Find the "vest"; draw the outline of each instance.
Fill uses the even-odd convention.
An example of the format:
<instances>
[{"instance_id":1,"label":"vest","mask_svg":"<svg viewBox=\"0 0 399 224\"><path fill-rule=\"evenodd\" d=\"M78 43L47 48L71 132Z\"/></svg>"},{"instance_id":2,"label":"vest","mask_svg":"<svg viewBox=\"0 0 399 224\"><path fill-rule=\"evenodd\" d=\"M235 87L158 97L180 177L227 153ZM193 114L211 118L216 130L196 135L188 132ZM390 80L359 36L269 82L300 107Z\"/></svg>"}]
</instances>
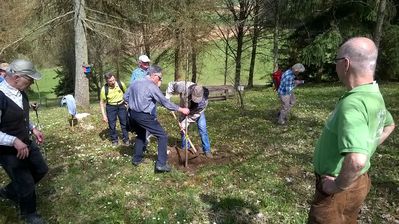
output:
<instances>
[{"instance_id":1,"label":"vest","mask_svg":"<svg viewBox=\"0 0 399 224\"><path fill-rule=\"evenodd\" d=\"M25 92L21 92L22 96L23 106L23 110L2 92L0 90L0 110L2 111L1 118L0 127L0 131L9 135L15 136L29 146L30 143L29 116L29 102L27 96ZM0 145L0 154L16 154L17 152L15 148L11 146L6 146Z\"/></svg>"}]
</instances>

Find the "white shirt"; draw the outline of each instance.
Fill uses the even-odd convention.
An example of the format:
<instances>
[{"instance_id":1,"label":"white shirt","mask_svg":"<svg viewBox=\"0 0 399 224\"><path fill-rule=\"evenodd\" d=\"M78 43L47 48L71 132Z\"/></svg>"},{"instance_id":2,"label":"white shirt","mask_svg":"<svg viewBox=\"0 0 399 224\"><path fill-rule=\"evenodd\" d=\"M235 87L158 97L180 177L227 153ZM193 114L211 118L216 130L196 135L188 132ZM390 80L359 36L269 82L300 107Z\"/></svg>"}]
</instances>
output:
<instances>
[{"instance_id":1,"label":"white shirt","mask_svg":"<svg viewBox=\"0 0 399 224\"><path fill-rule=\"evenodd\" d=\"M0 91L1 91L22 109L24 109L23 106L23 100L21 92L17 89L8 84L6 80L5 80L0 83ZM0 131L0 145L11 146L13 146L14 142L16 138L15 136L12 136ZM31 131L35 127L30 122L29 127ZM0 123L1 121L2 112L0 109Z\"/></svg>"}]
</instances>

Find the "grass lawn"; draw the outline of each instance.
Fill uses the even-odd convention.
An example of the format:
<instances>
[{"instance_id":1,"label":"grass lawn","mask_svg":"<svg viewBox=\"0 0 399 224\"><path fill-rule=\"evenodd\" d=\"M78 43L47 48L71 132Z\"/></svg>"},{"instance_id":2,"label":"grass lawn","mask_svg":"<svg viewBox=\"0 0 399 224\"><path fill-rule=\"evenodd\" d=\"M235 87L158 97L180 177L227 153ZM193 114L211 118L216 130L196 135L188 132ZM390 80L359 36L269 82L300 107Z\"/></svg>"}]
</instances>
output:
<instances>
[{"instance_id":1,"label":"grass lawn","mask_svg":"<svg viewBox=\"0 0 399 224\"><path fill-rule=\"evenodd\" d=\"M306 223L307 214L313 193L313 185L312 156L315 142L320 134L325 121L340 96L345 92L339 84L317 85L308 84L297 88L297 103L292 112L289 124L285 126L276 126L275 117L279 103L274 92L269 88L258 88L245 92L245 110L240 112L236 99L225 101L211 102L206 113L209 133L215 157L212 161L203 158L204 165L191 165L188 170L170 161L174 165L171 174L154 174L154 161L156 154L156 143L151 142L143 164L136 168L130 163L132 148L123 146L113 148L107 139L106 125L102 123L97 103L92 105L90 111L91 115L72 131L67 124L67 108L42 108L39 112L41 125L46 137L46 142L43 148L51 171L37 188L39 211L49 223L212 223ZM361 223L394 223L399 221L399 174L397 170L399 163L399 136L396 130L384 144L380 146L372 160L371 176L373 181L373 186L361 214ZM399 83L381 84L387 106L395 118L399 118ZM170 113L163 109L158 109L159 119L169 136L169 146L173 146L179 138L178 127ZM16 211L8 202L0 200L0 223L18 223ZM194 124L190 131L194 144L201 145ZM7 184L8 179L2 169L0 175L1 185ZM35 115L31 113L32 120L36 121Z\"/></svg>"}]
</instances>

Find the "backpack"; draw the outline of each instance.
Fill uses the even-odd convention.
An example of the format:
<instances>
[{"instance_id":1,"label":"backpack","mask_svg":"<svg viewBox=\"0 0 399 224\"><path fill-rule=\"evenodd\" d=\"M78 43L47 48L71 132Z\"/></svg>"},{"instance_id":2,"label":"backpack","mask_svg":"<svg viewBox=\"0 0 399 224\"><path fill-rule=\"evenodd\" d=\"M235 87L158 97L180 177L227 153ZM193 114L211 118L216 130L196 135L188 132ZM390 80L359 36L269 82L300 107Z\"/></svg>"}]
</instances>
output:
<instances>
[{"instance_id":1,"label":"backpack","mask_svg":"<svg viewBox=\"0 0 399 224\"><path fill-rule=\"evenodd\" d=\"M276 71L272 73L272 79L275 92L276 91L278 90L280 85L281 79L283 72L280 69L276 70Z\"/></svg>"},{"instance_id":2,"label":"backpack","mask_svg":"<svg viewBox=\"0 0 399 224\"><path fill-rule=\"evenodd\" d=\"M107 83L104 85L105 91L105 97L107 100L108 102L108 97L109 87ZM121 82L119 82L121 81L117 79L116 81L119 87L122 91L124 94L125 92L125 90Z\"/></svg>"}]
</instances>

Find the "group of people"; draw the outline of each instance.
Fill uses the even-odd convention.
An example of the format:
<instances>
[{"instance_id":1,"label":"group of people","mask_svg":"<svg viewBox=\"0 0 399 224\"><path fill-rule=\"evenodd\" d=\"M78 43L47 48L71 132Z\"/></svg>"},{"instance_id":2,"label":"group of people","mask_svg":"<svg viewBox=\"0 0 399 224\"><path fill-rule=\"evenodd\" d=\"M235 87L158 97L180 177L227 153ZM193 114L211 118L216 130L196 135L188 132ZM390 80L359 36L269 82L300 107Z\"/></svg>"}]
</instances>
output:
<instances>
[{"instance_id":1,"label":"group of people","mask_svg":"<svg viewBox=\"0 0 399 224\"><path fill-rule=\"evenodd\" d=\"M338 78L348 90L339 100L333 112L329 115L321 135L316 145L313 157L313 162L316 182L314 198L309 212L308 223L348 224L357 223L358 214L371 186L371 180L367 172L371 166L370 161L378 145L382 144L395 128L395 124L392 116L386 107L378 85L374 79L374 75L377 61L378 49L371 39L363 37L358 37L347 40L339 49L335 61ZM281 125L286 124L288 113L295 103L294 88L305 82L296 78L298 74L305 71L303 64L296 64L282 74L280 84L277 90L281 105L278 115L277 123Z\"/></svg>"},{"instance_id":2,"label":"group of people","mask_svg":"<svg viewBox=\"0 0 399 224\"><path fill-rule=\"evenodd\" d=\"M186 136L183 130L187 127L189 123L197 123L202 143L204 156L212 158L211 148L206 125L205 110L208 104L208 97L209 93L205 87L192 82L170 82L166 92L166 96L161 92L160 87L163 75L162 68L157 65L150 65L150 59L145 54L139 57L138 67L132 73L130 83L127 88L123 82L116 79L114 73L105 73L106 84L102 87L100 95L100 106L104 122L108 123L110 137L113 145L118 145L118 136L116 130L116 122L118 118L122 132L122 140L125 145L129 145L128 127L133 130L136 134L132 164L136 166L143 162L143 153L146 149L149 135L156 136L158 143L158 158L155 164L155 172L169 172L171 169L167 162L167 147L168 137L165 131L157 120L156 103L158 103L169 110L174 112L176 111L181 113L179 122L182 130L182 148L187 150L191 146L186 144ZM171 95L179 95L181 102L179 106L170 101Z\"/></svg>"},{"instance_id":3,"label":"group of people","mask_svg":"<svg viewBox=\"0 0 399 224\"><path fill-rule=\"evenodd\" d=\"M370 177L367 173L370 167L370 159L375 152L378 145L382 144L393 131L395 127L394 119L386 107L378 86L374 79L378 50L373 41L364 37L356 37L348 40L339 49L335 61L337 75L348 91L339 100L334 110L329 116L315 148L313 163L315 175L315 195L310 207L308 223L356 223L360 209L371 187ZM136 166L143 162L143 153L146 143L146 131L158 138L158 156L155 166L157 172L169 172L171 167L167 164L167 135L157 119L156 110L156 101L171 111L177 111L184 115L181 123L182 127L191 122L197 122L205 154L210 153L210 148L204 111L207 105L207 89L194 83L170 82L165 95L160 91L159 86L162 79L162 69L156 65L149 66L149 59L142 61L144 74L138 71L128 88L121 82L116 81L112 73L106 75L108 90L104 87L101 94L103 118L110 125L110 136L113 142L117 141L114 126L118 115L122 126L127 112L137 134L132 162ZM36 80L40 80L41 76L30 61L17 59L4 70L6 74L4 80L0 85L0 164L12 181L0 190L0 197L12 201L19 206L21 217L28 223L44 223L42 218L37 214L36 203L35 184L43 178L49 170L36 144L44 142L44 136L29 120L29 105L27 96L24 91ZM296 64L282 75L281 84L277 91L282 105L278 118L279 125L287 122L287 115L295 100L293 93L295 86L304 82L295 79L296 75L305 69L303 65ZM181 100L180 106L168 101L172 94L180 94ZM123 142L129 141L127 135L123 131ZM30 138L30 134L34 135L35 139ZM125 101L128 108L126 113Z\"/></svg>"}]
</instances>

